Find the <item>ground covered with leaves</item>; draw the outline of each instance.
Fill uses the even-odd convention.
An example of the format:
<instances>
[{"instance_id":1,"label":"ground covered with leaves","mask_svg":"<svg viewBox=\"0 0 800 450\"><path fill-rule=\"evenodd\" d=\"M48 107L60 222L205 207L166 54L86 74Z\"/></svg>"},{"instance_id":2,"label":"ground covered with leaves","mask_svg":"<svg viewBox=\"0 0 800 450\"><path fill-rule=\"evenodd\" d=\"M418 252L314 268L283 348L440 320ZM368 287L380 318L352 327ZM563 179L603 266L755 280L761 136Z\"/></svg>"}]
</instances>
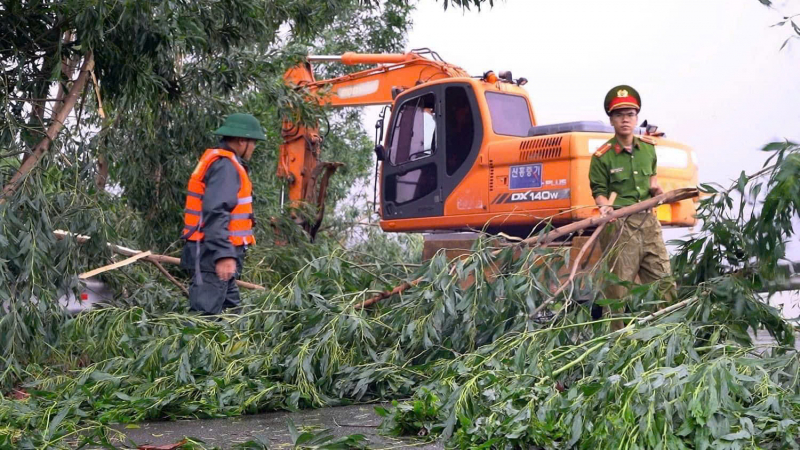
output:
<instances>
[{"instance_id":1,"label":"ground covered with leaves","mask_svg":"<svg viewBox=\"0 0 800 450\"><path fill-rule=\"evenodd\" d=\"M59 448L93 443L110 446L114 431L107 425L157 419L233 416L279 409L309 408L399 398L392 408L379 408L385 433L439 436L451 447L468 448L797 448L800 431L800 361L794 347L794 328L758 293L784 281L783 250L791 238L800 203L800 147L778 142L766 148L774 153L766 168L751 176L744 174L731 189L705 185L698 213L703 228L690 239L679 243L673 271L680 288L680 302L667 308L654 285L631 288L623 330L612 331L609 318L593 320L590 307L612 305L623 300L603 298L598 286L609 281L601 265L589 267L541 313L531 317L562 281L570 252L553 247L505 248L495 239L480 239L466 258L449 262L442 253L422 264L402 264L402 254L371 254L362 248L323 244L319 247L268 248L264 246L249 256L246 274L269 285L263 293L248 292L242 314L212 318L189 315L179 291L142 267L127 267L109 281L126 290L124 302L69 318L58 318L44 302L11 301L0 318L6 342L0 404L0 446L11 448ZM418 277L422 280L413 287L368 309L356 306L377 293ZM93 248L67 241L54 243L77 268ZM748 332L766 329L779 343L773 348L755 349ZM24 245L9 224L2 236L8 247ZM28 211L27 205L10 202L5 207ZM342 445L363 445L355 438Z\"/></svg>"}]
</instances>

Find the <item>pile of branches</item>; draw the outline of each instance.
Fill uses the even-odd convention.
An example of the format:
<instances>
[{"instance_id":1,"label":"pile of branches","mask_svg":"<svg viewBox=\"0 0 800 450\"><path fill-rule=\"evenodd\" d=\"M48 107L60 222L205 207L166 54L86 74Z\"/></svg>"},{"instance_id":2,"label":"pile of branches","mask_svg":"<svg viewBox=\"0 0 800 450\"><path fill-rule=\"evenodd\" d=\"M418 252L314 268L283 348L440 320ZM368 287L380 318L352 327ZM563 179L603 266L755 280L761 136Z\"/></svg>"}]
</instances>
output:
<instances>
[{"instance_id":1,"label":"pile of branches","mask_svg":"<svg viewBox=\"0 0 800 450\"><path fill-rule=\"evenodd\" d=\"M131 307L95 309L58 325L57 340L46 354L29 360L17 373L17 386L30 394L26 399L0 398L0 447L53 448L91 444L114 445L116 434L108 425L154 419L234 416L271 410L309 408L379 400L412 399L379 409L385 433L429 435L459 448L797 448L800 429L800 360L794 346L794 328L758 293L788 276L780 262L800 205L800 146L783 142L766 148L775 153L765 168L753 176L743 175L731 189L701 185L707 196L699 202L700 232L678 244L674 270L681 301L669 307L659 296L658 286L634 286L625 302L624 329L613 331L610 318L592 319L592 306L607 306L619 300L602 298L600 286L608 281L602 262L579 273L572 287L552 296L570 262L568 250L536 245L523 248L495 245L497 238L479 239L468 256L449 262L442 253L417 268L375 259L342 248L309 259L266 291L249 293L242 314L208 318L158 310L147 304L153 295L179 295L165 287L144 287L130 297ZM416 280L409 288L368 308L358 308L365 300L410 280ZM777 342L769 348L755 348L751 335L765 329ZM543 307L547 322L530 318Z\"/></svg>"}]
</instances>

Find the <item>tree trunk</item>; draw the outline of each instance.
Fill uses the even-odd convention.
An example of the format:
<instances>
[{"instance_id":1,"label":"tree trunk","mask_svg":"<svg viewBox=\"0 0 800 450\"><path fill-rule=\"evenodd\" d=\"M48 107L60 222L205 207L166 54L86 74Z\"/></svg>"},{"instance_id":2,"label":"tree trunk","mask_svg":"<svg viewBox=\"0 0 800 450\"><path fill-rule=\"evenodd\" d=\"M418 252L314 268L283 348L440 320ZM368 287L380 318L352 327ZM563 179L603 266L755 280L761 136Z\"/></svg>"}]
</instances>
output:
<instances>
[{"instance_id":1,"label":"tree trunk","mask_svg":"<svg viewBox=\"0 0 800 450\"><path fill-rule=\"evenodd\" d=\"M64 85L60 78L71 80L79 60L62 57L61 64L61 76L58 81L58 90L55 103L53 103L52 108L51 117L55 118L64 101ZM33 114L38 120L40 125L44 129L47 100L44 100L33 103ZM37 94L39 98L46 99L49 95L51 84L48 80L42 84L41 91ZM70 43L74 38L72 31L68 31L63 34L62 44ZM41 72L43 74L51 74L53 67L45 66ZM21 161L23 165L32 155L32 153L26 153Z\"/></svg>"},{"instance_id":2,"label":"tree trunk","mask_svg":"<svg viewBox=\"0 0 800 450\"><path fill-rule=\"evenodd\" d=\"M93 53L90 51L84 56L84 61L79 74L77 78L74 82L57 113L53 116L45 137L36 145L27 160L23 163L8 183L3 189L0 195L0 203L4 202L6 198L12 195L20 185L23 179L39 162L64 126L64 122L74 107L78 99L86 85L89 76L89 72L93 69L94 63Z\"/></svg>"},{"instance_id":3,"label":"tree trunk","mask_svg":"<svg viewBox=\"0 0 800 450\"><path fill-rule=\"evenodd\" d=\"M105 155L100 154L102 155L98 155L97 162L97 173L95 179L96 186L98 191L102 192L105 188L107 181L109 171L108 162Z\"/></svg>"}]
</instances>

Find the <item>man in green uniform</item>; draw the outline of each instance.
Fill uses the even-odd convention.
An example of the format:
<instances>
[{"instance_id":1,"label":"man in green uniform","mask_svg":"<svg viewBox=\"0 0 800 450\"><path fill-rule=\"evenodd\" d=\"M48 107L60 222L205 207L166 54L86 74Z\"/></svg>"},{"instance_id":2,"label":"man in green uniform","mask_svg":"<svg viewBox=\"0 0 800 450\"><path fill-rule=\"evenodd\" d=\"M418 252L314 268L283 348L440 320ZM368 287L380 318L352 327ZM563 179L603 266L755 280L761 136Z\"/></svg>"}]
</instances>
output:
<instances>
[{"instance_id":1,"label":"man in green uniform","mask_svg":"<svg viewBox=\"0 0 800 450\"><path fill-rule=\"evenodd\" d=\"M622 85L610 90L605 99L604 106L616 135L598 149L591 161L589 177L591 190L602 215L607 215L616 207L628 206L648 199L663 192L657 181L657 159L654 140L646 136L638 137L634 135L642 100L637 91L630 86ZM673 282L665 279L671 275L669 256L664 243L660 224L651 209L627 217L607 226L600 238L601 244L609 255L610 271L621 280L633 282L638 274L641 283L651 283L663 280L660 290L663 299L669 302L674 301L676 295ZM608 299L623 299L627 293L626 287L611 283L604 291ZM612 205L609 199L614 191L617 195ZM621 327L621 323L613 322L615 328Z\"/></svg>"}]
</instances>

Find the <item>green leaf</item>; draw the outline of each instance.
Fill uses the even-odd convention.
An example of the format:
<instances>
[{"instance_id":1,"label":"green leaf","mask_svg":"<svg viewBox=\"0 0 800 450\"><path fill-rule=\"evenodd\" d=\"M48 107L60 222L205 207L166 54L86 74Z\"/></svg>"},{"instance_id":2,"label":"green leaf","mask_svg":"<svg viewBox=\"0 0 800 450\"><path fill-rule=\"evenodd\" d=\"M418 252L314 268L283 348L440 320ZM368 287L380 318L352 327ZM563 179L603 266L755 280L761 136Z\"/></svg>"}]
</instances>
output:
<instances>
[{"instance_id":1,"label":"green leaf","mask_svg":"<svg viewBox=\"0 0 800 450\"><path fill-rule=\"evenodd\" d=\"M594 382L586 384L580 385L579 388L584 395L588 397L595 394L597 392L603 387L603 384L598 382Z\"/></svg>"},{"instance_id":2,"label":"green leaf","mask_svg":"<svg viewBox=\"0 0 800 450\"><path fill-rule=\"evenodd\" d=\"M291 418L287 420L287 424L290 435L291 441L296 444L298 439L300 435L292 419Z\"/></svg>"},{"instance_id":3,"label":"green leaf","mask_svg":"<svg viewBox=\"0 0 800 450\"><path fill-rule=\"evenodd\" d=\"M571 432L571 436L567 447L573 447L578 441L580 439L583 432L583 416L579 413L572 421Z\"/></svg>"},{"instance_id":4,"label":"green leaf","mask_svg":"<svg viewBox=\"0 0 800 450\"><path fill-rule=\"evenodd\" d=\"M737 189L740 193L744 194L746 185L749 180L745 172L743 171L742 171L738 180L737 187Z\"/></svg>"},{"instance_id":5,"label":"green leaf","mask_svg":"<svg viewBox=\"0 0 800 450\"><path fill-rule=\"evenodd\" d=\"M713 194L718 193L718 190L709 184L704 183L700 183L698 187L701 192L709 194Z\"/></svg>"},{"instance_id":6,"label":"green leaf","mask_svg":"<svg viewBox=\"0 0 800 450\"><path fill-rule=\"evenodd\" d=\"M661 335L665 332L663 328L659 327L648 327L638 331L631 335L627 339L634 340L648 341L656 337Z\"/></svg>"},{"instance_id":7,"label":"green leaf","mask_svg":"<svg viewBox=\"0 0 800 450\"><path fill-rule=\"evenodd\" d=\"M59 429L59 427L68 414L71 412L72 408L70 405L65 405L53 419L49 423L47 427L47 439L51 439Z\"/></svg>"},{"instance_id":8,"label":"green leaf","mask_svg":"<svg viewBox=\"0 0 800 450\"><path fill-rule=\"evenodd\" d=\"M752 436L751 435L747 430L741 430L735 433L730 433L725 435L721 437L721 439L726 440L733 441L743 439L748 439Z\"/></svg>"}]
</instances>

